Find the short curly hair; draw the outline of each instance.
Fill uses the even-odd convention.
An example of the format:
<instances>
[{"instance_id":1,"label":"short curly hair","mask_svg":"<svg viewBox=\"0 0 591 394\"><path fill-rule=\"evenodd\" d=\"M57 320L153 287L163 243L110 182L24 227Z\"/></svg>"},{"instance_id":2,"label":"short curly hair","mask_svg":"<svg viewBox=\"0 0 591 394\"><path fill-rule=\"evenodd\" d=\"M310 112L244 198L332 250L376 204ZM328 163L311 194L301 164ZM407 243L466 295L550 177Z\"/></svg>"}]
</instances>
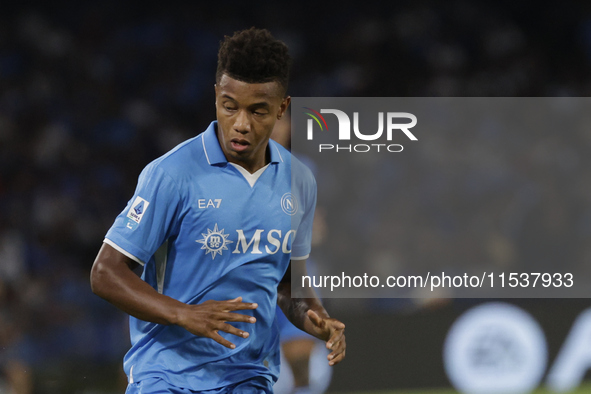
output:
<instances>
[{"instance_id":1,"label":"short curly hair","mask_svg":"<svg viewBox=\"0 0 591 394\"><path fill-rule=\"evenodd\" d=\"M287 90L291 61L286 44L274 38L268 30L252 28L235 32L233 36L225 36L220 45L216 75L216 82L219 83L223 73L234 79L249 83L263 83L277 81L283 89L283 95Z\"/></svg>"}]
</instances>

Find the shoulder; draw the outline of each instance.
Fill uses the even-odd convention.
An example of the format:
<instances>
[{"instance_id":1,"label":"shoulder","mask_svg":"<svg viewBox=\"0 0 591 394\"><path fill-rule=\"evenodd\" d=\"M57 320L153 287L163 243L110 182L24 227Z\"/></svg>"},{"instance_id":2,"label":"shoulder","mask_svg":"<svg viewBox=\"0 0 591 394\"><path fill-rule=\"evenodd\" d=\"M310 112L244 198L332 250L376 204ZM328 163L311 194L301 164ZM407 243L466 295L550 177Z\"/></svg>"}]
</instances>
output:
<instances>
[{"instance_id":1,"label":"shoulder","mask_svg":"<svg viewBox=\"0 0 591 394\"><path fill-rule=\"evenodd\" d=\"M160 174L169 177L173 180L178 181L184 178L188 175L195 172L201 160L199 159L204 159L203 142L203 133L181 143L165 154L149 163L144 169L142 173L151 174Z\"/></svg>"}]
</instances>

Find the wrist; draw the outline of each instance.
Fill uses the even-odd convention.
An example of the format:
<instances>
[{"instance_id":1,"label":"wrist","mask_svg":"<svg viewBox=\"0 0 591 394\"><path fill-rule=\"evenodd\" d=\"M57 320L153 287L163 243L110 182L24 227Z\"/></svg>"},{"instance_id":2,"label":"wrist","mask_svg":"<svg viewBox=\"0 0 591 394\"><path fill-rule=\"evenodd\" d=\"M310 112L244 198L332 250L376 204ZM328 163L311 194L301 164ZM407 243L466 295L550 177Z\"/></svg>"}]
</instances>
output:
<instances>
[{"instance_id":1,"label":"wrist","mask_svg":"<svg viewBox=\"0 0 591 394\"><path fill-rule=\"evenodd\" d=\"M169 325L177 325L183 327L184 318L185 314L185 309L187 308L187 304L174 300L172 300L173 302L168 309L169 313L166 319Z\"/></svg>"}]
</instances>

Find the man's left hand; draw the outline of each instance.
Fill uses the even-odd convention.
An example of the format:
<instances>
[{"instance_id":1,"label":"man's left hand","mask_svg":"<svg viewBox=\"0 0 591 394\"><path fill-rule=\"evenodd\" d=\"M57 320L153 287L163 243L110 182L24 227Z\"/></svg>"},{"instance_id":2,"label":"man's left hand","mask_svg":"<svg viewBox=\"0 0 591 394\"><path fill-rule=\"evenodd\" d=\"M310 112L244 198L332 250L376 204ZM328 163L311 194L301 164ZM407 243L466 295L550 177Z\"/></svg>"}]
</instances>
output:
<instances>
[{"instance_id":1,"label":"man's left hand","mask_svg":"<svg viewBox=\"0 0 591 394\"><path fill-rule=\"evenodd\" d=\"M326 347L332 351L327 357L329 361L329 365L334 366L344 359L346 350L346 344L344 332L345 326L343 323L333 318L321 318L317 313L312 310L307 310L307 316L312 324L311 327L317 337L326 341Z\"/></svg>"}]
</instances>

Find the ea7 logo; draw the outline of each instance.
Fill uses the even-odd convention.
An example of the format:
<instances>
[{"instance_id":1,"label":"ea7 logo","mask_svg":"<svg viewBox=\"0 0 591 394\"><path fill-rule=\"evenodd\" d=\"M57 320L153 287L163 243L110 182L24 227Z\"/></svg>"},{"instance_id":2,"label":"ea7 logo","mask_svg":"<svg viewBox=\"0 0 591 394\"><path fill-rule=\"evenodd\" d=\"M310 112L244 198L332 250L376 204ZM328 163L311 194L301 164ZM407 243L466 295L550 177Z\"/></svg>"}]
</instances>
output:
<instances>
[{"instance_id":1,"label":"ea7 logo","mask_svg":"<svg viewBox=\"0 0 591 394\"><path fill-rule=\"evenodd\" d=\"M410 113L402 112L378 112L378 131L368 134L362 133L359 129L359 112L353 112L353 133L359 139L365 141L373 141L379 139L382 135L384 131L384 123L386 123L386 134L388 142L392 140L393 132L396 130L402 131L410 140L416 141L418 139L408 130L417 124L417 120L416 116ZM322 125L316 116L321 118L328 131L328 126L322 114L326 113L336 115L339 125L338 136L339 140L351 140L351 122L349 116L343 111L336 109L321 109L319 114L317 111L312 110L317 116L309 113L305 113L314 118L307 121L307 140L313 140L314 131L313 133L314 119L322 130ZM403 123L394 123L399 119L407 119L411 122Z\"/></svg>"}]
</instances>

